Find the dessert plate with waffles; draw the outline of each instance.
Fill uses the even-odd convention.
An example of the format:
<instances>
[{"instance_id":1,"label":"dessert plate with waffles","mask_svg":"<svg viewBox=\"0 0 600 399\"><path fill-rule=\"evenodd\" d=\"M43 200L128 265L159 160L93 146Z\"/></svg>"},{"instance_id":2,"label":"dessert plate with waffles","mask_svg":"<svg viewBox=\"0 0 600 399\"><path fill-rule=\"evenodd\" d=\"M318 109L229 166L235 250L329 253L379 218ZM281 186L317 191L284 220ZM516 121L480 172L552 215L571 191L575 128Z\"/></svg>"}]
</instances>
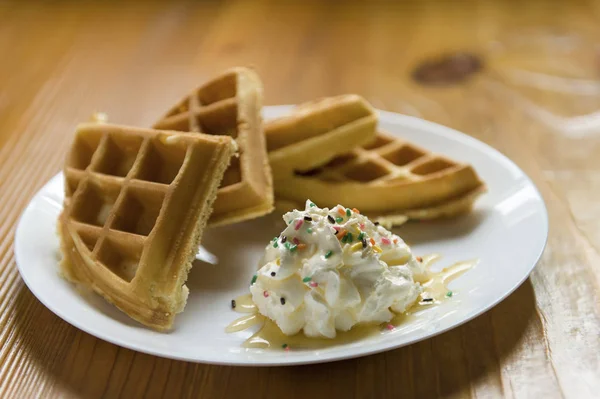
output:
<instances>
[{"instance_id":1,"label":"dessert plate with waffles","mask_svg":"<svg viewBox=\"0 0 600 399\"><path fill-rule=\"evenodd\" d=\"M62 171L41 188L22 215L15 235L15 256L25 284L44 305L67 322L99 338L135 350L164 357L205 363L252 366L306 364L338 360L386 351L432 337L467 322L502 301L528 277L544 250L549 224L544 202L533 183L514 163L494 149L462 133L418 118L376 110L360 95L348 94L318 99L295 106L263 106L263 86L257 73L247 68L233 68L181 96L151 127L125 126L101 114L75 128Z\"/></svg>"}]
</instances>

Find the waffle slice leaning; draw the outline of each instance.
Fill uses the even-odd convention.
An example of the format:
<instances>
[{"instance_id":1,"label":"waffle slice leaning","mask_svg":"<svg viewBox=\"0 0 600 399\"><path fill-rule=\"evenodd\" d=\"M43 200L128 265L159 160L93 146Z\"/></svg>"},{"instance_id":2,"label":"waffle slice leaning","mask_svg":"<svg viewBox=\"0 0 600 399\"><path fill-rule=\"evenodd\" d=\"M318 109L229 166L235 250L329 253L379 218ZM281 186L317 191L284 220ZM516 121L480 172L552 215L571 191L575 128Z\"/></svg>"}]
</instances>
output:
<instances>
[{"instance_id":1,"label":"waffle slice leaning","mask_svg":"<svg viewBox=\"0 0 600 399\"><path fill-rule=\"evenodd\" d=\"M326 98L302 104L295 108L291 115L283 117L265 123L265 135L267 139L267 147L273 175L275 179L290 175L295 170L306 170L325 164L337 155L350 151L355 147L366 143L374 138L376 131L377 117L373 108L361 96L351 94Z\"/></svg>"},{"instance_id":2,"label":"waffle slice leaning","mask_svg":"<svg viewBox=\"0 0 600 399\"><path fill-rule=\"evenodd\" d=\"M230 137L159 131L106 124L90 123L79 126L64 169L66 196L64 209L59 218L58 230L63 258L60 268L66 278L95 291L132 318L149 327L159 330L166 330L172 327L175 314L184 309L188 291L185 282L212 208L220 182L237 146Z\"/></svg>"},{"instance_id":3,"label":"waffle slice leaning","mask_svg":"<svg viewBox=\"0 0 600 399\"><path fill-rule=\"evenodd\" d=\"M209 221L210 225L225 225L261 216L273 210L273 188L270 167L268 161L261 114L262 100L262 85L256 73L246 68L234 68L213 79L192 92L177 104L162 118L154 125L154 129L162 129L230 136L238 142L240 157L232 160L219 189L213 212Z\"/></svg>"},{"instance_id":4,"label":"waffle slice leaning","mask_svg":"<svg viewBox=\"0 0 600 399\"><path fill-rule=\"evenodd\" d=\"M362 212L387 225L398 225L409 219L431 219L441 217L453 216L470 210L475 199L487 189L471 166L429 152L401 139L380 132L373 141L348 153L340 155L321 167L303 171L298 171L275 181L275 189L278 207L282 209L301 206L308 197L320 206L330 207L340 203L357 208Z\"/></svg>"}]
</instances>

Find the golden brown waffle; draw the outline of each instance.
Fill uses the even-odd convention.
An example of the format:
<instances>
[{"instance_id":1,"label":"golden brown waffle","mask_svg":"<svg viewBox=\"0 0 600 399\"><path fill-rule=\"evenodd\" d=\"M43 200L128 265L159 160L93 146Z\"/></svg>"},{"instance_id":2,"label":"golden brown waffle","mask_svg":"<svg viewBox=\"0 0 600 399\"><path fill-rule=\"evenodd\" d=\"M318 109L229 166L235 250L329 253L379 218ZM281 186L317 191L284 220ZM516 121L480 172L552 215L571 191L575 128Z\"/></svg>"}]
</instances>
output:
<instances>
[{"instance_id":1,"label":"golden brown waffle","mask_svg":"<svg viewBox=\"0 0 600 399\"><path fill-rule=\"evenodd\" d=\"M356 208L377 220L386 224L399 225L407 219L430 219L445 216L452 216L469 210L477 197L487 189L472 167L429 152L410 143L383 133L378 133L375 140L346 154L340 155L321 167L305 171L298 171L275 181L275 190L278 203L282 209L301 206L308 197L319 206L331 207L339 204Z\"/></svg>"},{"instance_id":2,"label":"golden brown waffle","mask_svg":"<svg viewBox=\"0 0 600 399\"><path fill-rule=\"evenodd\" d=\"M366 143L373 139L376 131L377 117L373 108L361 96L351 94L326 98L302 104L294 109L291 115L270 121L265 124L265 134L267 138L267 147L274 179L288 176L295 170L306 170L325 164L336 156L350 151L355 147Z\"/></svg>"},{"instance_id":3,"label":"golden brown waffle","mask_svg":"<svg viewBox=\"0 0 600 399\"><path fill-rule=\"evenodd\" d=\"M234 68L217 77L195 90L176 105L160 120L154 125L154 129L162 129L230 136L238 142L240 157L233 160L222 181L209 223L213 225L229 224L257 217L271 212L273 208L273 184L267 155L261 115L262 99L262 85L256 73L246 68Z\"/></svg>"},{"instance_id":4,"label":"golden brown waffle","mask_svg":"<svg viewBox=\"0 0 600 399\"><path fill-rule=\"evenodd\" d=\"M172 326L175 314L183 310L187 297L186 279L212 208L221 179L237 146L230 137L159 131L106 124L91 123L80 125L64 168L66 193L65 208L59 219L58 229L63 257L61 268L65 277L97 292L132 318L156 330L166 330Z\"/></svg>"}]
</instances>

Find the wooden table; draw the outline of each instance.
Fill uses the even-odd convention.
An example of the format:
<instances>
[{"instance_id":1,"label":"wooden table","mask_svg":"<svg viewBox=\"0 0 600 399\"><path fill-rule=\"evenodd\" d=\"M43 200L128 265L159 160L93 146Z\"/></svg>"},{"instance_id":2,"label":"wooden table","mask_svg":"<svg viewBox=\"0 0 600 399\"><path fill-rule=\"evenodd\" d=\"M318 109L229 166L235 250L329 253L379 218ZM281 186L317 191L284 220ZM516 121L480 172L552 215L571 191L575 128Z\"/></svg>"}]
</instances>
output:
<instances>
[{"instance_id":1,"label":"wooden table","mask_svg":"<svg viewBox=\"0 0 600 399\"><path fill-rule=\"evenodd\" d=\"M600 2L464 2L459 5L424 2L368 5L363 3L247 1L189 3L37 2L1 3L0 9L0 397L78 396L133 397L140 395L172 397L370 397L446 397L586 398L600 396L600 227L600 157ZM130 351L97 339L67 324L44 307L26 288L17 271L11 246L18 217L34 193L60 168L75 125L97 110L106 111L114 121L148 127L174 100L224 68L236 65L253 65L263 78L267 104L295 103L327 95L354 92L364 95L378 108L419 116L463 131L503 151L531 176L547 201L551 224L548 246L532 276L517 291L492 310L461 327L430 340L389 352L343 362L303 367L257 368L220 367L168 360Z\"/></svg>"}]
</instances>

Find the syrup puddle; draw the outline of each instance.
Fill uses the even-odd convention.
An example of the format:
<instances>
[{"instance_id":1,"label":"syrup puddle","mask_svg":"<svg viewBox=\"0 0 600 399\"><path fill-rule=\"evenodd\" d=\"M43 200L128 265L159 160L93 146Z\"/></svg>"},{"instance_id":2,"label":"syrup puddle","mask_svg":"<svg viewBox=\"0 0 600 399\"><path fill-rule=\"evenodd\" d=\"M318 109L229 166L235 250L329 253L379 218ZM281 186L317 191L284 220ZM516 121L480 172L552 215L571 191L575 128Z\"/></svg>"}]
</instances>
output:
<instances>
[{"instance_id":1,"label":"syrup puddle","mask_svg":"<svg viewBox=\"0 0 600 399\"><path fill-rule=\"evenodd\" d=\"M422 318L421 311L438 305L453 298L456 294L448 289L448 285L454 280L476 265L479 260L474 260L458 262L438 272L430 271L431 265L440 259L439 255L435 254L423 257L423 262L428 270L427 279L420 282L424 289L420 299L403 314L397 314L389 323L379 324L360 324L353 327L350 331L344 332L338 331L334 339L306 337L302 332L292 336L288 336L282 333L275 323L261 315L252 301L250 293L235 298L235 311L248 314L235 320L224 331L231 333L245 330L257 325L262 326L241 345L245 348L296 349L318 349L356 342L368 337L396 330L401 326L409 322L413 322Z\"/></svg>"}]
</instances>

